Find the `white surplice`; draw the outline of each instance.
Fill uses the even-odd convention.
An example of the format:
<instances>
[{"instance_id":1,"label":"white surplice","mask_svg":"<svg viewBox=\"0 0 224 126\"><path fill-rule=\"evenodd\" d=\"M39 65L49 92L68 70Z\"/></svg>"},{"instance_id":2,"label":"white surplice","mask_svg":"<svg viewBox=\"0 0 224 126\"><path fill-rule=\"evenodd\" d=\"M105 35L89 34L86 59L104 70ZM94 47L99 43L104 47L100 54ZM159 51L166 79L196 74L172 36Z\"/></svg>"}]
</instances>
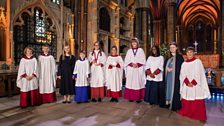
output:
<instances>
[{"instance_id":1,"label":"white surplice","mask_svg":"<svg viewBox=\"0 0 224 126\"><path fill-rule=\"evenodd\" d=\"M126 54L124 62L124 66L126 78L126 88L131 89L138 90L144 88L146 83L145 71L144 66L145 68L146 59L145 54L142 48L138 48L133 51L133 49L129 49ZM138 68L134 68L129 66L130 63L139 63L144 65ZM136 55L133 54L136 52Z\"/></svg>"},{"instance_id":2,"label":"white surplice","mask_svg":"<svg viewBox=\"0 0 224 126\"><path fill-rule=\"evenodd\" d=\"M163 74L164 60L163 56L153 57L154 56L149 56L146 63L145 70L150 69L150 70L152 73L158 69L161 71L158 75L155 76L155 78L151 78L148 74L147 76L147 80L151 81L155 81L158 82L163 80Z\"/></svg>"},{"instance_id":3,"label":"white surplice","mask_svg":"<svg viewBox=\"0 0 224 126\"><path fill-rule=\"evenodd\" d=\"M42 55L41 54L38 58L39 77L39 88L40 94L48 93L52 93L55 92L56 86L56 66L54 57L51 55L46 56Z\"/></svg>"},{"instance_id":4,"label":"white surplice","mask_svg":"<svg viewBox=\"0 0 224 126\"><path fill-rule=\"evenodd\" d=\"M123 69L123 64L124 64L122 59L121 56L109 56L106 63L106 83L107 89L113 91L113 92L117 92L122 90L122 85ZM117 67L112 67L112 69L108 69L109 65L112 65L117 66L115 65L119 64L120 68Z\"/></svg>"},{"instance_id":5,"label":"white surplice","mask_svg":"<svg viewBox=\"0 0 224 126\"><path fill-rule=\"evenodd\" d=\"M186 100L195 100L209 98L211 97L206 78L205 73L204 67L203 66L201 60L197 59L193 60L195 61L188 62L184 62L181 67L180 78L180 90L181 98L185 99ZM192 87L187 86L184 82L184 81L187 76L188 79L190 83L193 79L197 82L197 84Z\"/></svg>"},{"instance_id":6,"label":"white surplice","mask_svg":"<svg viewBox=\"0 0 224 126\"><path fill-rule=\"evenodd\" d=\"M106 57L105 53L99 50L93 50L95 51L90 53L88 58L91 64L91 79L90 86L95 88L98 87L103 87L105 84L105 69ZM96 64L93 63L94 60L96 60ZM98 64L102 64L98 66L95 65Z\"/></svg>"},{"instance_id":7,"label":"white surplice","mask_svg":"<svg viewBox=\"0 0 224 126\"><path fill-rule=\"evenodd\" d=\"M37 79L38 75L37 62L36 58L26 59L28 58L22 58L19 65L17 80L17 87L19 87L21 92L28 92L33 90L37 90L38 88L38 81ZM33 79L29 80L28 81L25 77L26 75L29 76L35 75L37 77L33 77Z\"/></svg>"},{"instance_id":8,"label":"white surplice","mask_svg":"<svg viewBox=\"0 0 224 126\"><path fill-rule=\"evenodd\" d=\"M89 68L89 61L86 59L82 60L84 61L78 60L76 62L75 67L73 73L73 74L77 76L76 85L74 86L80 87L85 86L89 86L88 79L87 81L88 77L89 73L90 73Z\"/></svg>"}]
</instances>

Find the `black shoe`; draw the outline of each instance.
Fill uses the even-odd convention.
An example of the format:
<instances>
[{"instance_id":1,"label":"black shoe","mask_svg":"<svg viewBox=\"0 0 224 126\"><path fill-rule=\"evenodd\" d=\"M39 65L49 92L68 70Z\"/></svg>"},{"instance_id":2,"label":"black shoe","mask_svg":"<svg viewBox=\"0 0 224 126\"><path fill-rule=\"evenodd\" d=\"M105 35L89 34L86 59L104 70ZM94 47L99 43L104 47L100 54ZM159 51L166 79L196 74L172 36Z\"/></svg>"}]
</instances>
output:
<instances>
[{"instance_id":1,"label":"black shoe","mask_svg":"<svg viewBox=\"0 0 224 126\"><path fill-rule=\"evenodd\" d=\"M68 101L62 101L63 105L64 104Z\"/></svg>"},{"instance_id":2,"label":"black shoe","mask_svg":"<svg viewBox=\"0 0 224 126\"><path fill-rule=\"evenodd\" d=\"M77 104L80 104L82 102L77 102Z\"/></svg>"},{"instance_id":3,"label":"black shoe","mask_svg":"<svg viewBox=\"0 0 224 126\"><path fill-rule=\"evenodd\" d=\"M137 103L141 103L143 101L139 100L137 101L135 102Z\"/></svg>"},{"instance_id":4,"label":"black shoe","mask_svg":"<svg viewBox=\"0 0 224 126\"><path fill-rule=\"evenodd\" d=\"M111 98L110 102L114 102L114 98Z\"/></svg>"},{"instance_id":5,"label":"black shoe","mask_svg":"<svg viewBox=\"0 0 224 126\"><path fill-rule=\"evenodd\" d=\"M71 103L70 99L68 102L67 100L67 103Z\"/></svg>"},{"instance_id":6,"label":"black shoe","mask_svg":"<svg viewBox=\"0 0 224 126\"><path fill-rule=\"evenodd\" d=\"M170 108L170 104L166 105L165 104L164 108Z\"/></svg>"},{"instance_id":7,"label":"black shoe","mask_svg":"<svg viewBox=\"0 0 224 126\"><path fill-rule=\"evenodd\" d=\"M129 100L129 102L133 102L133 100Z\"/></svg>"},{"instance_id":8,"label":"black shoe","mask_svg":"<svg viewBox=\"0 0 224 126\"><path fill-rule=\"evenodd\" d=\"M118 99L116 98L113 100L116 102L118 102Z\"/></svg>"},{"instance_id":9,"label":"black shoe","mask_svg":"<svg viewBox=\"0 0 224 126\"><path fill-rule=\"evenodd\" d=\"M93 102L97 102L95 98L92 98L91 101Z\"/></svg>"},{"instance_id":10,"label":"black shoe","mask_svg":"<svg viewBox=\"0 0 224 126\"><path fill-rule=\"evenodd\" d=\"M98 98L98 102L101 102L102 101L101 98Z\"/></svg>"}]
</instances>

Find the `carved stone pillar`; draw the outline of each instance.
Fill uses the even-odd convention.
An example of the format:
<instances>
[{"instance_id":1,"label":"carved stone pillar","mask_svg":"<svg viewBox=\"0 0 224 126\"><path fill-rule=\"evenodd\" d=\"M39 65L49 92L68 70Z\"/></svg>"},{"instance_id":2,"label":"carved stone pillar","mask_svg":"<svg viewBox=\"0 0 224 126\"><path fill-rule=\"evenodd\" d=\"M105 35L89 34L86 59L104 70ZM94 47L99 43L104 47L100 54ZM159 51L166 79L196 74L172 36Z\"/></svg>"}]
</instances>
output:
<instances>
[{"instance_id":1,"label":"carved stone pillar","mask_svg":"<svg viewBox=\"0 0 224 126\"><path fill-rule=\"evenodd\" d=\"M168 39L168 43L170 43L174 41L176 41L175 32L175 14L176 16L175 11L175 9L176 3L172 1L168 3L168 7L167 18L167 30L168 28L167 32L168 36L167 35Z\"/></svg>"}]
</instances>

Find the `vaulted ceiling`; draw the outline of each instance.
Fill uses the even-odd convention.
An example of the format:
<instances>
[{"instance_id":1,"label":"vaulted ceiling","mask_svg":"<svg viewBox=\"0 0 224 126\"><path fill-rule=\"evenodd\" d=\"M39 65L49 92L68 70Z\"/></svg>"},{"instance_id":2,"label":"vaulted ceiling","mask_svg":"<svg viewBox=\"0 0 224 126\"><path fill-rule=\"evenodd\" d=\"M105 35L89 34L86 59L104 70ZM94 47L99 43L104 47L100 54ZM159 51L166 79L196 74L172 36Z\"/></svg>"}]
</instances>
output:
<instances>
[{"instance_id":1,"label":"vaulted ceiling","mask_svg":"<svg viewBox=\"0 0 224 126\"><path fill-rule=\"evenodd\" d=\"M177 15L179 18L179 22L185 26L186 26L200 19L205 20L214 25L217 25L219 19L220 5L220 0L177 0Z\"/></svg>"}]
</instances>

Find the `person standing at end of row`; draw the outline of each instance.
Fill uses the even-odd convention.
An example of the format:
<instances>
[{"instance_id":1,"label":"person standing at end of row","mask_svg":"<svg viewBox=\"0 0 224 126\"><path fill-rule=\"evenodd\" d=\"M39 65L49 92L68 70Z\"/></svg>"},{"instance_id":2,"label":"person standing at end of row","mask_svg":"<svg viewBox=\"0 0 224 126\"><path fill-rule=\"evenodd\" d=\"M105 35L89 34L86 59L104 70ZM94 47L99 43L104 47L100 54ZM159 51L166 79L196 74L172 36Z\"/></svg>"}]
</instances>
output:
<instances>
[{"instance_id":1,"label":"person standing at end of row","mask_svg":"<svg viewBox=\"0 0 224 126\"><path fill-rule=\"evenodd\" d=\"M160 55L160 51L158 46L153 46L151 49L151 56L149 56L147 60L145 70L146 68L147 81L145 91L145 96L144 101L145 101L151 104L150 105L154 104L162 106L163 98L162 98L164 95L163 91L164 91L162 86L163 76L164 59L163 56Z\"/></svg>"},{"instance_id":2,"label":"person standing at end of row","mask_svg":"<svg viewBox=\"0 0 224 126\"><path fill-rule=\"evenodd\" d=\"M107 59L106 66L106 77L107 95L109 97L111 97L111 102L118 102L118 98L121 97L122 97L122 88L123 70L123 61L121 56L117 55L117 47L115 46L113 46L111 50L111 57L110 55Z\"/></svg>"},{"instance_id":3,"label":"person standing at end of row","mask_svg":"<svg viewBox=\"0 0 224 126\"><path fill-rule=\"evenodd\" d=\"M166 105L168 105L172 111L176 111L180 109L181 108L180 93L179 94L180 88L180 82L179 78L180 74L181 66L184 61L183 57L178 52L178 47L176 43L174 42L170 44L170 50L172 57L168 59L167 64L166 62L165 73L166 93Z\"/></svg>"},{"instance_id":4,"label":"person standing at end of row","mask_svg":"<svg viewBox=\"0 0 224 126\"><path fill-rule=\"evenodd\" d=\"M59 61L58 72L57 74L59 79L60 79L60 87L59 91L62 96L63 94L64 99L62 103L71 103L71 96L74 95L74 91L73 76L73 72L75 64L75 58L71 53L71 51L69 45L65 44L63 49L63 53L60 57Z\"/></svg>"},{"instance_id":5,"label":"person standing at end of row","mask_svg":"<svg viewBox=\"0 0 224 126\"><path fill-rule=\"evenodd\" d=\"M106 56L102 50L101 51L99 42L95 42L94 44L94 48L92 52L90 52L88 59L89 59L91 67L91 78L90 82L91 92L91 98L92 102L96 102L98 99L98 102L100 102L103 100L101 99L105 97L105 70Z\"/></svg>"},{"instance_id":6,"label":"person standing at end of row","mask_svg":"<svg viewBox=\"0 0 224 126\"><path fill-rule=\"evenodd\" d=\"M124 98L130 101L131 102L135 101L138 103L139 103L144 99L144 95L146 80L144 66L145 66L146 58L145 54L142 48L139 48L139 41L137 38L133 38L131 41L131 49L128 50L124 61L124 66L126 78L126 86L124 94Z\"/></svg>"},{"instance_id":7,"label":"person standing at end of row","mask_svg":"<svg viewBox=\"0 0 224 126\"><path fill-rule=\"evenodd\" d=\"M187 60L182 64L180 74L180 89L182 108L177 112L181 115L186 116L193 119L203 121L207 120L206 113L205 100L203 99L209 98L211 97L208 85L205 74L205 70L201 61L201 60L195 58L194 55L194 48L192 47L188 47L186 51L187 56Z\"/></svg>"},{"instance_id":8,"label":"person standing at end of row","mask_svg":"<svg viewBox=\"0 0 224 126\"><path fill-rule=\"evenodd\" d=\"M39 105L41 104L41 101L38 86L38 67L36 58L33 57L33 49L30 47L26 47L24 50L24 55L25 55L21 60L19 66L17 80L17 87L21 88L20 89L20 107L24 108L25 107Z\"/></svg>"},{"instance_id":9,"label":"person standing at end of row","mask_svg":"<svg viewBox=\"0 0 224 126\"><path fill-rule=\"evenodd\" d=\"M38 61L39 77L39 88L41 96L42 102L43 103L48 103L55 102L56 100L56 67L55 60L53 56L49 54L49 46L47 45L43 45L42 48L43 53L38 57Z\"/></svg>"}]
</instances>

